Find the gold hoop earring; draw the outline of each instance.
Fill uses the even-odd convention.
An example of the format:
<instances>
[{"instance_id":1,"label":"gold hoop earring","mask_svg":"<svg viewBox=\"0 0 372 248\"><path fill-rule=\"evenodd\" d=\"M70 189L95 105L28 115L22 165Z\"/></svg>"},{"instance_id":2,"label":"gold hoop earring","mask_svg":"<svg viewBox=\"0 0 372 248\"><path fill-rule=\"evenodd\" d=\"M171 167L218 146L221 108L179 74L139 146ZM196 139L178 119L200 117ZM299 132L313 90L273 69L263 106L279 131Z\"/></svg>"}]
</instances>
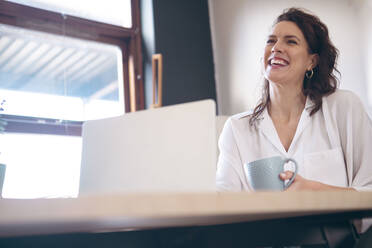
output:
<instances>
[{"instance_id":1,"label":"gold hoop earring","mask_svg":"<svg viewBox=\"0 0 372 248\"><path fill-rule=\"evenodd\" d=\"M314 69L312 69L308 71L307 70L305 74L306 78L311 79L312 78L314 73L313 70Z\"/></svg>"}]
</instances>

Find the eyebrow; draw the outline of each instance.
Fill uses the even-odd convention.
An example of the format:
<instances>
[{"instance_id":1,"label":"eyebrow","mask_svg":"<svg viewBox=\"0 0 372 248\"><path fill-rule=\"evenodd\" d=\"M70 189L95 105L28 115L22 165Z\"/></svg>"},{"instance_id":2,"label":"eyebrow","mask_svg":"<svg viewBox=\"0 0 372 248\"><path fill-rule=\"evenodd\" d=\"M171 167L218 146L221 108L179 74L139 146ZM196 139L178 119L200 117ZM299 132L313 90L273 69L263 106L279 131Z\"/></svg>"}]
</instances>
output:
<instances>
[{"instance_id":1,"label":"eyebrow","mask_svg":"<svg viewBox=\"0 0 372 248\"><path fill-rule=\"evenodd\" d=\"M283 37L286 39L290 39L293 38L298 40L299 42L300 40L297 36L293 35L287 35ZM274 35L269 35L268 38L275 38L278 36Z\"/></svg>"}]
</instances>

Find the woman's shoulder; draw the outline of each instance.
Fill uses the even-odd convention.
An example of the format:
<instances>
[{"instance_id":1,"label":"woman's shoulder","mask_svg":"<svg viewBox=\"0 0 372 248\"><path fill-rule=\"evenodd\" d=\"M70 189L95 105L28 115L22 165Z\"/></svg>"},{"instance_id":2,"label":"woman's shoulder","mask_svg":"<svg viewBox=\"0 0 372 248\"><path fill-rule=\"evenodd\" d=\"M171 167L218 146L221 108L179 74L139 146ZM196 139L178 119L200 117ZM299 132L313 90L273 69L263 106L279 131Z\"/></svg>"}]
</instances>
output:
<instances>
[{"instance_id":1,"label":"woman's shoulder","mask_svg":"<svg viewBox=\"0 0 372 248\"><path fill-rule=\"evenodd\" d=\"M243 118L249 118L249 117L253 112L253 110L249 110L249 111L242 112L237 114L232 115L231 118L231 119L238 120L242 119Z\"/></svg>"},{"instance_id":2,"label":"woman's shoulder","mask_svg":"<svg viewBox=\"0 0 372 248\"><path fill-rule=\"evenodd\" d=\"M231 116L226 120L225 125L226 128L229 128L236 131L240 130L249 130L246 128L250 126L250 124L249 123L251 115L253 114L253 110L249 110L249 111L242 112Z\"/></svg>"},{"instance_id":3,"label":"woman's shoulder","mask_svg":"<svg viewBox=\"0 0 372 248\"><path fill-rule=\"evenodd\" d=\"M228 120L231 123L236 123L249 122L249 119L252 114L253 114L253 110L248 110L250 111L247 111L235 114L229 117Z\"/></svg>"},{"instance_id":4,"label":"woman's shoulder","mask_svg":"<svg viewBox=\"0 0 372 248\"><path fill-rule=\"evenodd\" d=\"M229 126L231 127L236 125L240 125L240 123L249 122L249 118L253 112L253 110L249 110L249 111L242 112L240 113L234 114L230 116L226 119L224 127Z\"/></svg>"},{"instance_id":5,"label":"woman's shoulder","mask_svg":"<svg viewBox=\"0 0 372 248\"><path fill-rule=\"evenodd\" d=\"M350 91L346 90L337 90L337 91L328 96L323 98L323 114L328 115L334 116L339 123L348 122L349 119L360 122L362 120L369 120L369 117L366 108L359 97L354 93Z\"/></svg>"},{"instance_id":6,"label":"woman's shoulder","mask_svg":"<svg viewBox=\"0 0 372 248\"><path fill-rule=\"evenodd\" d=\"M323 100L327 102L327 103L331 108L336 107L339 109L351 108L356 107L362 107L363 105L360 99L356 94L349 90L337 89L335 92L329 95L324 97Z\"/></svg>"}]
</instances>

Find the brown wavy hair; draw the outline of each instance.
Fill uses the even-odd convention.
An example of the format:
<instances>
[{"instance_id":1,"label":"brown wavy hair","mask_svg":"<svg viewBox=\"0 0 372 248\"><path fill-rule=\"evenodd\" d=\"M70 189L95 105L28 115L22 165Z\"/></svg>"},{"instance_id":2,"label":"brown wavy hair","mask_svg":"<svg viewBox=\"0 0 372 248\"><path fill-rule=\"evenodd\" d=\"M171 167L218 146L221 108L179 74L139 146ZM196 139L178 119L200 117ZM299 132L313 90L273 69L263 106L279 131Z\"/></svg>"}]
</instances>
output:
<instances>
[{"instance_id":1,"label":"brown wavy hair","mask_svg":"<svg viewBox=\"0 0 372 248\"><path fill-rule=\"evenodd\" d=\"M335 73L340 74L336 67L336 63L338 56L338 49L334 46L330 40L327 26L316 16L309 13L306 10L298 8L290 8L285 10L282 14L278 16L273 25L274 26L278 23L284 21L289 21L295 23L302 32L308 44L310 54L318 54L319 57L317 65L313 69L313 77L307 78L304 74L303 86L302 90L304 95L309 97L315 104L310 113L310 116L316 113L322 106L322 97L334 93L338 86L338 79ZM253 126L266 107L267 107L270 101L269 88L269 81L265 78L261 98L250 117L249 124Z\"/></svg>"}]
</instances>

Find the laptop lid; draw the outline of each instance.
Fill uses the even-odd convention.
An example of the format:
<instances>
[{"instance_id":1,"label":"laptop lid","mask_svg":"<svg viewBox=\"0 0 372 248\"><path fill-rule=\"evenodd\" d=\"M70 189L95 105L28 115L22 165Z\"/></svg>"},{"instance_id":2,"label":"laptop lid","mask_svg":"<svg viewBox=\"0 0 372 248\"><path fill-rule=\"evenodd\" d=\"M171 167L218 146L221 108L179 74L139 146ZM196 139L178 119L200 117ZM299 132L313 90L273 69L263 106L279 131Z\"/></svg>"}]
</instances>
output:
<instances>
[{"instance_id":1,"label":"laptop lid","mask_svg":"<svg viewBox=\"0 0 372 248\"><path fill-rule=\"evenodd\" d=\"M130 192L174 192L215 191L216 156L217 152L216 137L216 109L213 99L200 101L129 113L119 117L88 121L83 124L83 145L79 195L92 194Z\"/></svg>"}]
</instances>

